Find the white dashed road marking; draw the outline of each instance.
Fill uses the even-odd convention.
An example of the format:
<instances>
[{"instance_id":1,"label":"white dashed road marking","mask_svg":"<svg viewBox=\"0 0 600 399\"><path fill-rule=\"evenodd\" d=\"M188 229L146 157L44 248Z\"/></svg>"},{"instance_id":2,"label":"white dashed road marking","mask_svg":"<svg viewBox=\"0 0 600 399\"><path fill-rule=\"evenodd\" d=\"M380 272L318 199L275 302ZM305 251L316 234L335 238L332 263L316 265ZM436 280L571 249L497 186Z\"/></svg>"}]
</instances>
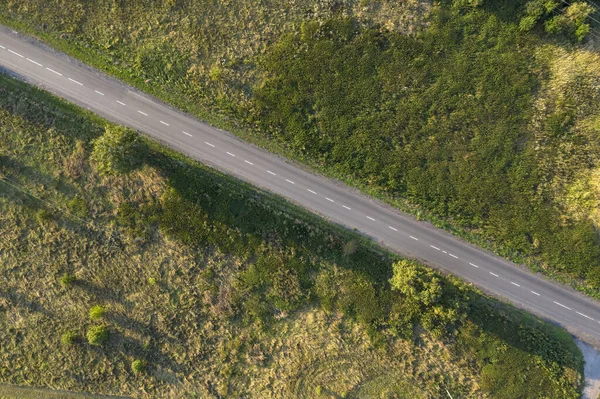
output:
<instances>
[{"instance_id":1,"label":"white dashed road marking","mask_svg":"<svg viewBox=\"0 0 600 399\"><path fill-rule=\"evenodd\" d=\"M60 73L50 68L46 67L47 70L60 76L63 76L62 73Z\"/></svg>"},{"instance_id":2,"label":"white dashed road marking","mask_svg":"<svg viewBox=\"0 0 600 399\"><path fill-rule=\"evenodd\" d=\"M576 313L582 316L591 320L595 320L594 319L584 314L577 311L576 312Z\"/></svg>"},{"instance_id":3,"label":"white dashed road marking","mask_svg":"<svg viewBox=\"0 0 600 399\"><path fill-rule=\"evenodd\" d=\"M29 62L33 63L38 66L43 67L43 65L31 59L27 58L26 58Z\"/></svg>"},{"instance_id":4,"label":"white dashed road marking","mask_svg":"<svg viewBox=\"0 0 600 399\"><path fill-rule=\"evenodd\" d=\"M0 48L5 49L6 49L4 46L0 45Z\"/></svg>"},{"instance_id":5,"label":"white dashed road marking","mask_svg":"<svg viewBox=\"0 0 600 399\"><path fill-rule=\"evenodd\" d=\"M0 45L0 48L7 50L11 53L21 58L25 58L28 61L40 67L43 67L43 65L12 50ZM573 310L569 307L556 301L553 301L553 303L568 310ZM59 76L63 76L63 74L50 68L46 67L47 70ZM68 80L80 86L84 86L84 84L69 77ZM593 321L593 318L580 312L576 311L577 314L588 319ZM458 256L442 251L445 253L454 258L458 259ZM170 126L169 123L159 120L160 123L166 126ZM104 96L105 94L97 90L93 90L99 95ZM333 203L335 202L332 198L325 197L325 199ZM387 226L392 230L398 232L397 228L391 226ZM511 281L511 284L517 287L521 287L519 284ZM117 100L116 102L122 106L126 106L126 104ZM533 295L540 296L540 294L534 291L530 291ZM284 179L290 184L294 184L296 183L288 179ZM139 110L137 112L145 116L149 115ZM270 175L277 176L274 172L267 170ZM431 248L440 251L440 248L430 245ZM479 266L472 263L468 264L478 269ZM192 135L184 131L181 132L192 138ZM230 156L235 157L235 154L229 152L225 152ZM310 189L306 190L313 194L317 194L316 192ZM365 216L371 221L375 221L375 219L369 216ZM215 147L212 143L205 142L208 146ZM243 160L250 165L254 165L253 163L247 160ZM498 277L498 275L492 272L488 273L493 276ZM341 205L346 209L351 210L351 208L345 205ZM418 241L418 239L413 236L408 236L412 239Z\"/></svg>"},{"instance_id":6,"label":"white dashed road marking","mask_svg":"<svg viewBox=\"0 0 600 399\"><path fill-rule=\"evenodd\" d=\"M558 302L554 301L552 302L560 306L569 310L573 310L572 309Z\"/></svg>"},{"instance_id":7,"label":"white dashed road marking","mask_svg":"<svg viewBox=\"0 0 600 399\"><path fill-rule=\"evenodd\" d=\"M22 58L24 58L22 55L10 49L8 49L8 51Z\"/></svg>"}]
</instances>

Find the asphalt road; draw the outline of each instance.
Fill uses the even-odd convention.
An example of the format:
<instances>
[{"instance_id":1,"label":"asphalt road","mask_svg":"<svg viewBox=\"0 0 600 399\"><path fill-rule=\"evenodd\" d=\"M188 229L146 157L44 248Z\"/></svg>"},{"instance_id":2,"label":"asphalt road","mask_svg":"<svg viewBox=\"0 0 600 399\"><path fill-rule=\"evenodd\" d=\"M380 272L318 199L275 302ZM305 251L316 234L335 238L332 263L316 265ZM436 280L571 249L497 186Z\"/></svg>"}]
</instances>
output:
<instances>
[{"instance_id":1,"label":"asphalt road","mask_svg":"<svg viewBox=\"0 0 600 399\"><path fill-rule=\"evenodd\" d=\"M465 242L426 223L417 221L346 186L311 173L285 160L240 140L228 133L205 124L83 64L6 28L0 27L0 66L28 81L120 124L133 128L205 163L283 197L330 220L368 235L397 253L418 259L431 266L445 270L472 283L488 293L503 298L516 305L561 325L583 340L600 348L600 304L568 288L531 273L525 269Z\"/></svg>"}]
</instances>

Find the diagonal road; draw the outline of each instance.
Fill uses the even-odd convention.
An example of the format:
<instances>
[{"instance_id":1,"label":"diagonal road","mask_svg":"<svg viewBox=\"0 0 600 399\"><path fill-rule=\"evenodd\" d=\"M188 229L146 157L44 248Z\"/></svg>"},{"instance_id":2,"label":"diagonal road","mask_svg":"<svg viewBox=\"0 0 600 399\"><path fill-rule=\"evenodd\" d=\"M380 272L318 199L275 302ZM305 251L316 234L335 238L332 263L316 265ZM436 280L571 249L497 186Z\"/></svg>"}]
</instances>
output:
<instances>
[{"instance_id":1,"label":"diagonal road","mask_svg":"<svg viewBox=\"0 0 600 399\"><path fill-rule=\"evenodd\" d=\"M156 100L102 73L6 28L0 27L0 66L33 84L39 86L95 112L115 122L135 129L203 162L260 187L278 194L332 221L358 230L398 253L418 259L434 267L448 271L492 294L559 324L583 340L600 347L600 304L568 288L548 280L448 234L426 223L419 222L344 185L310 173L276 156L242 141L227 132L211 127Z\"/></svg>"}]
</instances>

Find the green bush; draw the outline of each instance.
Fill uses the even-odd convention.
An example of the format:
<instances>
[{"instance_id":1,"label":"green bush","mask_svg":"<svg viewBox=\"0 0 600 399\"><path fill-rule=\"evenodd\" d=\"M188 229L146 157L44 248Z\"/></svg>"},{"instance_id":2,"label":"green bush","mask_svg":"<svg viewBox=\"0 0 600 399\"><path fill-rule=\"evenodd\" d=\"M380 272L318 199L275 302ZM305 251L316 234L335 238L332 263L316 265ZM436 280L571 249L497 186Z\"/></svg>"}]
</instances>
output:
<instances>
[{"instance_id":1,"label":"green bush","mask_svg":"<svg viewBox=\"0 0 600 399\"><path fill-rule=\"evenodd\" d=\"M101 346L108 340L109 336L109 331L107 325L94 325L89 328L86 335L89 344L97 346Z\"/></svg>"},{"instance_id":2,"label":"green bush","mask_svg":"<svg viewBox=\"0 0 600 399\"><path fill-rule=\"evenodd\" d=\"M147 150L137 133L131 130L121 127L112 127L106 126L104 134L93 141L93 150L90 158L95 162L100 173L107 175L123 174L128 173L141 166L144 161Z\"/></svg>"},{"instance_id":3,"label":"green bush","mask_svg":"<svg viewBox=\"0 0 600 399\"><path fill-rule=\"evenodd\" d=\"M52 213L45 209L41 209L37 212L36 217L37 221L42 224L45 222L52 220L54 216L53 215Z\"/></svg>"},{"instance_id":4,"label":"green bush","mask_svg":"<svg viewBox=\"0 0 600 399\"><path fill-rule=\"evenodd\" d=\"M549 177L543 163L554 164L553 151L543 156L536 148L536 137L554 136L548 140L564 140L556 147L575 148L593 158L593 147L582 145L588 141L573 130L575 104L594 104L593 100L582 100L570 95L565 105L534 134L530 128L536 92L544 77L532 72L533 65L534 49L541 43L535 35L521 32L515 25L506 23L482 6L457 9L440 8L433 12L431 28L414 37L362 26L350 18L304 23L300 34L285 34L258 62L265 78L256 85L253 100L255 122L299 156L332 167L335 174L349 177L381 192L408 199L431 212L469 230L476 230L500 243L513 254L536 256L538 260L551 260L555 268L563 267L572 277L579 278L600 267L600 236L588 233L577 242L578 251L563 251L555 255L555 244L571 230L558 210L561 206L548 199L555 195L549 185L540 185ZM569 154L564 154L571 172L582 166ZM583 21L584 8L575 16L564 10L572 20Z\"/></svg>"},{"instance_id":5,"label":"green bush","mask_svg":"<svg viewBox=\"0 0 600 399\"><path fill-rule=\"evenodd\" d=\"M66 204L68 208L71 213L79 218L85 218L88 216L89 212L88 206L86 201L82 196L77 195Z\"/></svg>"},{"instance_id":6,"label":"green bush","mask_svg":"<svg viewBox=\"0 0 600 399\"><path fill-rule=\"evenodd\" d=\"M61 337L61 342L65 345L71 345L76 344L79 339L79 335L76 333L72 331L68 331L64 333L63 333Z\"/></svg>"},{"instance_id":7,"label":"green bush","mask_svg":"<svg viewBox=\"0 0 600 399\"><path fill-rule=\"evenodd\" d=\"M68 273L64 273L59 279L59 282L62 287L67 288L68 288L72 287L76 279L73 275Z\"/></svg>"},{"instance_id":8,"label":"green bush","mask_svg":"<svg viewBox=\"0 0 600 399\"><path fill-rule=\"evenodd\" d=\"M144 372L147 366L147 365L146 361L139 359L137 359L132 362L131 367L132 371L136 374L140 374Z\"/></svg>"},{"instance_id":9,"label":"green bush","mask_svg":"<svg viewBox=\"0 0 600 399\"><path fill-rule=\"evenodd\" d=\"M89 309L89 318L92 320L96 320L100 319L105 316L106 310L103 306L99 305L96 305Z\"/></svg>"}]
</instances>

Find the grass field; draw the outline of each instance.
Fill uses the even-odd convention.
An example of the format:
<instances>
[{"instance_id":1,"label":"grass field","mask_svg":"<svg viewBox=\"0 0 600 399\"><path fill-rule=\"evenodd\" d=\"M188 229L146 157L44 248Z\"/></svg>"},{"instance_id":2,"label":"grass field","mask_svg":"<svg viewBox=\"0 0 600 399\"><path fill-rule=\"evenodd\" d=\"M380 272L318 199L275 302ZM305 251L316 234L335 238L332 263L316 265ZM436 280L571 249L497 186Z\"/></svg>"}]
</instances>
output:
<instances>
[{"instance_id":1,"label":"grass field","mask_svg":"<svg viewBox=\"0 0 600 399\"><path fill-rule=\"evenodd\" d=\"M3 280L0 296L0 383L136 397L257 397L439 398L448 390L456 397L493 398L578 398L582 381L582 356L567 332L485 296L456 279L445 277L381 250L360 236L328 224L313 215L140 137L134 141L139 154L148 154L127 173L103 173L100 138L122 130L97 117L0 74L0 271Z\"/></svg>"},{"instance_id":2,"label":"grass field","mask_svg":"<svg viewBox=\"0 0 600 399\"><path fill-rule=\"evenodd\" d=\"M582 2L562 2L533 0L482 2L462 1L325 1L212 3L200 0L155 2L137 1L118 3L103 0L84 7L77 1L62 1L60 8L45 0L4 1L0 1L1 22L41 37L52 45L204 119L269 149L299 160L324 173L340 179L469 240L598 297L600 282L600 158L599 57L597 53L597 12Z\"/></svg>"}]
</instances>

